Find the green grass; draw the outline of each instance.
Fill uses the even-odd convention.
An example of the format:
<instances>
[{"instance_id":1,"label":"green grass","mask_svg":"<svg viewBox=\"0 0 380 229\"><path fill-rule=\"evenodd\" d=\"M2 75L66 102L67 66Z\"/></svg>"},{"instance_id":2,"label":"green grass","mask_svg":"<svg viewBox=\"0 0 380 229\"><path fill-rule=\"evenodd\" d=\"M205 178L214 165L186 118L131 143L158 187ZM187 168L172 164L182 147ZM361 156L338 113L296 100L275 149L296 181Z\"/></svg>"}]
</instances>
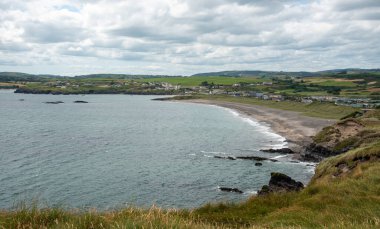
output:
<instances>
[{"instance_id":1,"label":"green grass","mask_svg":"<svg viewBox=\"0 0 380 229\"><path fill-rule=\"evenodd\" d=\"M275 94L283 94L297 96L303 96L307 97L312 96L326 96L331 95L326 92L328 91L305 91L297 92L293 89L287 89L285 90L279 90L275 91Z\"/></svg>"},{"instance_id":2,"label":"green grass","mask_svg":"<svg viewBox=\"0 0 380 229\"><path fill-rule=\"evenodd\" d=\"M166 82L174 85L191 86L199 86L202 82L207 81L208 83L212 83L222 85L233 85L233 84L242 82L247 83L255 83L268 81L269 80L258 79L260 78L248 77L241 77L237 78L233 77L220 77L214 76L216 77L180 77L158 78L154 78L140 79L135 81L144 82Z\"/></svg>"},{"instance_id":3,"label":"green grass","mask_svg":"<svg viewBox=\"0 0 380 229\"><path fill-rule=\"evenodd\" d=\"M357 85L356 83L349 81L340 81L330 80L326 80L328 81L324 81L315 83L314 84L322 86L327 86L344 87L356 87Z\"/></svg>"},{"instance_id":4,"label":"green grass","mask_svg":"<svg viewBox=\"0 0 380 229\"><path fill-rule=\"evenodd\" d=\"M354 112L359 109L346 106L338 106L332 103L322 102L316 102L309 104L299 102L287 101L283 101L279 102L267 100L262 100L254 98L244 97L223 96L215 95L208 96L206 95L201 95L194 97L189 98L191 99L196 98L210 100L223 101L246 104L263 106L273 108L298 112L302 113L306 116L322 118L327 119L339 119ZM182 99L186 99L188 97L179 97Z\"/></svg>"},{"instance_id":5,"label":"green grass","mask_svg":"<svg viewBox=\"0 0 380 229\"><path fill-rule=\"evenodd\" d=\"M340 79L335 78L331 77L314 77L310 78L305 78L304 81L305 83L310 84L318 85L322 86L326 86L345 87L356 87L359 85L354 81L343 81Z\"/></svg>"},{"instance_id":6,"label":"green grass","mask_svg":"<svg viewBox=\"0 0 380 229\"><path fill-rule=\"evenodd\" d=\"M313 137L314 142L317 143L327 142L331 140L331 134L332 136L335 132L335 128L331 126L329 126L324 128L317 134L317 135Z\"/></svg>"}]
</instances>

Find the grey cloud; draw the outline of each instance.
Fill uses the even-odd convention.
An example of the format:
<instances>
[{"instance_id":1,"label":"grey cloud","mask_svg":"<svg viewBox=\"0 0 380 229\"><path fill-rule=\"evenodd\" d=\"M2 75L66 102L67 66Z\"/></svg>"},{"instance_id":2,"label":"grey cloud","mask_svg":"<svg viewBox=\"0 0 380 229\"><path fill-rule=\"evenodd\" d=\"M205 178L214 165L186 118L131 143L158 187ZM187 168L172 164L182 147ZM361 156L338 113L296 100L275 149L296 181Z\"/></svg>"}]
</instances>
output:
<instances>
[{"instance_id":1,"label":"grey cloud","mask_svg":"<svg viewBox=\"0 0 380 229\"><path fill-rule=\"evenodd\" d=\"M50 43L67 42L71 42L78 41L86 37L85 32L82 28L80 28L73 26L73 27L66 25L49 23L49 22L27 22L22 25L24 30L23 36L25 40L38 43Z\"/></svg>"},{"instance_id":2,"label":"grey cloud","mask_svg":"<svg viewBox=\"0 0 380 229\"><path fill-rule=\"evenodd\" d=\"M194 41L194 37L191 36L191 34L181 33L184 31L177 31L179 32L172 31L166 31L161 28L157 27L134 26L129 26L127 27L119 28L111 30L110 33L111 35L120 36L139 38L144 38L149 40L153 40L168 41L178 43L186 43ZM169 30L169 28L165 28L167 29Z\"/></svg>"},{"instance_id":3,"label":"grey cloud","mask_svg":"<svg viewBox=\"0 0 380 229\"><path fill-rule=\"evenodd\" d=\"M369 8L380 8L380 1L378 0L359 0L361 1L353 0L339 0L334 6L336 10L343 11L349 11L362 9Z\"/></svg>"},{"instance_id":4,"label":"grey cloud","mask_svg":"<svg viewBox=\"0 0 380 229\"><path fill-rule=\"evenodd\" d=\"M59 65L61 57L67 62L79 60L89 65L105 61L119 65L120 69L129 62L134 66L157 65L164 75L167 69L180 73L219 68L271 69L275 70L323 68L360 63L367 66L376 65L380 56L380 49L378 45L380 34L380 0L314 0L310 1L300 0L183 0L176 2L185 5L175 6L165 0L146 0L145 5L138 2L111 0L82 1L76 0L60 1L59 6L47 0L31 1L0 1L1 14L0 27L0 50L18 59L20 53L25 54L22 61L42 65L44 57L51 56ZM47 7L36 8L38 4L45 2ZM19 36L18 29L23 29L24 33ZM33 12L34 8L42 11Z\"/></svg>"},{"instance_id":5,"label":"grey cloud","mask_svg":"<svg viewBox=\"0 0 380 229\"><path fill-rule=\"evenodd\" d=\"M32 49L23 43L5 43L0 42L0 50L11 52L19 52L28 51L32 50Z\"/></svg>"},{"instance_id":6,"label":"grey cloud","mask_svg":"<svg viewBox=\"0 0 380 229\"><path fill-rule=\"evenodd\" d=\"M8 60L0 59L0 66L19 66L24 65L20 63L20 62L12 60Z\"/></svg>"},{"instance_id":7,"label":"grey cloud","mask_svg":"<svg viewBox=\"0 0 380 229\"><path fill-rule=\"evenodd\" d=\"M66 48L65 48L61 50L60 51L59 53L63 55L74 56L91 57L96 56L96 53L92 50L84 49L86 50L78 50Z\"/></svg>"}]
</instances>

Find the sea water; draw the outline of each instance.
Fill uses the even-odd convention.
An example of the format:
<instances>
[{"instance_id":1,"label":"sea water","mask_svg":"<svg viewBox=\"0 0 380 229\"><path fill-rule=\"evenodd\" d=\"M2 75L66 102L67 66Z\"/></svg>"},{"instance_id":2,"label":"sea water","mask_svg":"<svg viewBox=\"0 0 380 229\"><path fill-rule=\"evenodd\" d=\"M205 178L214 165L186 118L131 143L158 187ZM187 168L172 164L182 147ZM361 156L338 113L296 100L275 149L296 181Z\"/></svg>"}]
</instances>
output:
<instances>
[{"instance_id":1,"label":"sea water","mask_svg":"<svg viewBox=\"0 0 380 229\"><path fill-rule=\"evenodd\" d=\"M29 202L36 199L42 205L72 208L85 208L94 207L103 210L129 206L148 207L154 205L166 208L194 208L210 202L229 201L243 201L253 194L269 181L271 172L281 172L305 183L309 181L313 173L314 168L302 163L291 162L291 158L283 155L263 153L258 150L285 146L284 138L272 132L268 125L242 116L230 109L207 105L175 102L151 101L158 96L106 95L42 95L16 94L9 90L0 90L0 209L11 209L22 201ZM276 158L280 162L263 161L261 166L255 166L255 161L218 159L213 156L259 156ZM245 194L222 192L218 187L240 188ZM50 101L64 101L60 104L45 104ZM84 100L89 103L73 103L77 100Z\"/></svg>"}]
</instances>

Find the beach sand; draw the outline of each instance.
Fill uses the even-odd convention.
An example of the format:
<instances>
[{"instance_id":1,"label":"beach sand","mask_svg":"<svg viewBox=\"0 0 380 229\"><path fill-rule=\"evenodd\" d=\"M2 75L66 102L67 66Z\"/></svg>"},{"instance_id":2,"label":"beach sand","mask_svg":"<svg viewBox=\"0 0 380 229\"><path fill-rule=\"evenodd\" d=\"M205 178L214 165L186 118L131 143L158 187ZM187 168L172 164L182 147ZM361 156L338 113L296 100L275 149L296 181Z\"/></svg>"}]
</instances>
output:
<instances>
[{"instance_id":1,"label":"beach sand","mask_svg":"<svg viewBox=\"0 0 380 229\"><path fill-rule=\"evenodd\" d=\"M271 108L256 105L252 105L221 101L205 100L198 99L196 100L192 100L180 101L183 102L187 102L203 104L215 105L235 110L241 114L260 122L264 122L270 125L271 129L276 133L284 137L289 142L288 147L297 152L301 152L302 148L312 142L312 137L324 127L334 124L337 121L332 119L331 120L306 116L299 112L289 111Z\"/></svg>"}]
</instances>

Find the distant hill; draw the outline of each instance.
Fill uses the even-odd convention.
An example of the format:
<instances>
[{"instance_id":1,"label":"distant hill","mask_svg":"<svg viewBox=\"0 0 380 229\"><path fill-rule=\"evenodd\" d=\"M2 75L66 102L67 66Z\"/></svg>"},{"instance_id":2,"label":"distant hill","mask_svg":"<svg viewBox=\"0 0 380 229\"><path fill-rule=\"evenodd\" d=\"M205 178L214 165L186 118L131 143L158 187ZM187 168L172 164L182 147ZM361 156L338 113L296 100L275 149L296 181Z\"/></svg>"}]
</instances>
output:
<instances>
[{"instance_id":1,"label":"distant hill","mask_svg":"<svg viewBox=\"0 0 380 229\"><path fill-rule=\"evenodd\" d=\"M93 78L103 78L122 79L133 79L150 78L161 78L166 77L164 78L171 77L179 77L177 76L159 75L140 75L122 74L109 74L103 73L105 74L97 74L81 75L73 77L74 78L80 79Z\"/></svg>"},{"instance_id":2,"label":"distant hill","mask_svg":"<svg viewBox=\"0 0 380 229\"><path fill-rule=\"evenodd\" d=\"M52 78L62 78L62 76L54 75L38 75L30 74L15 72L0 72L0 82L20 81L41 81Z\"/></svg>"},{"instance_id":3,"label":"distant hill","mask_svg":"<svg viewBox=\"0 0 380 229\"><path fill-rule=\"evenodd\" d=\"M274 77L287 76L304 77L308 77L319 76L329 74L352 74L375 73L380 73L380 69L359 69L350 68L346 69L336 69L323 71L313 72L302 71L296 72L273 71L262 71L258 70L248 71L226 71L216 72L198 73L191 76L217 76L238 77L251 77L255 76L264 77Z\"/></svg>"},{"instance_id":4,"label":"distant hill","mask_svg":"<svg viewBox=\"0 0 380 229\"><path fill-rule=\"evenodd\" d=\"M368 69L352 68L348 68L346 69L336 69L330 70L320 71L317 73L327 74L325 73L336 74L362 74L375 73L379 73L380 75L380 69Z\"/></svg>"},{"instance_id":5,"label":"distant hill","mask_svg":"<svg viewBox=\"0 0 380 229\"><path fill-rule=\"evenodd\" d=\"M41 74L31 74L16 72L0 72L0 82L23 81L33 82L37 82L46 80L51 79L65 78L78 79L101 78L118 79L136 79L149 78L176 77L178 76L156 75L141 75L119 74L97 74L81 75L72 77L66 76L55 75Z\"/></svg>"},{"instance_id":6,"label":"distant hill","mask_svg":"<svg viewBox=\"0 0 380 229\"><path fill-rule=\"evenodd\" d=\"M287 76L302 77L325 76L334 75L334 77L351 78L363 77L367 77L373 79L380 76L380 69L366 69L349 68L345 69L336 69L314 72L301 71L297 72L273 71L248 70L246 71L226 71L214 72L200 73L192 75L193 76L209 77L210 76L239 77L269 77L267 78L276 77L282 77ZM79 79L101 78L116 79L132 79L155 78L182 77L180 76L158 75L144 75L122 74L109 74L105 73L101 74L96 74L80 75L72 77L66 76L43 74L31 74L16 72L0 72L0 82L25 81L33 82L37 82L52 79L64 78Z\"/></svg>"},{"instance_id":7,"label":"distant hill","mask_svg":"<svg viewBox=\"0 0 380 229\"><path fill-rule=\"evenodd\" d=\"M316 76L320 75L318 73L306 72L293 72L273 71L266 71L255 70L251 71L226 71L216 72L200 73L192 75L193 76L217 76L238 77L258 77L256 76L263 77L286 76L308 76L308 77L312 76Z\"/></svg>"}]
</instances>

